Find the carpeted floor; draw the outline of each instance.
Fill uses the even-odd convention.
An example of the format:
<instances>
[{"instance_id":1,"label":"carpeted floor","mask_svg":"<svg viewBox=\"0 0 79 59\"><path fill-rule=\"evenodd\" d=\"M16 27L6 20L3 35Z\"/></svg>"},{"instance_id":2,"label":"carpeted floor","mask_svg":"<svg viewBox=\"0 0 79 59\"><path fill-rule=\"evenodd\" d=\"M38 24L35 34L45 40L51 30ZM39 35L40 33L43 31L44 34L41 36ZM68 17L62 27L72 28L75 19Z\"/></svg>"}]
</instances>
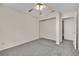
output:
<instances>
[{"instance_id":1,"label":"carpeted floor","mask_svg":"<svg viewBox=\"0 0 79 59\"><path fill-rule=\"evenodd\" d=\"M0 52L0 56L79 56L79 52L78 51L74 49L72 41L70 41L64 40L62 44L58 45L55 44L55 41L50 40L42 38L41 39L35 40L25 44L15 47L4 50Z\"/></svg>"}]
</instances>

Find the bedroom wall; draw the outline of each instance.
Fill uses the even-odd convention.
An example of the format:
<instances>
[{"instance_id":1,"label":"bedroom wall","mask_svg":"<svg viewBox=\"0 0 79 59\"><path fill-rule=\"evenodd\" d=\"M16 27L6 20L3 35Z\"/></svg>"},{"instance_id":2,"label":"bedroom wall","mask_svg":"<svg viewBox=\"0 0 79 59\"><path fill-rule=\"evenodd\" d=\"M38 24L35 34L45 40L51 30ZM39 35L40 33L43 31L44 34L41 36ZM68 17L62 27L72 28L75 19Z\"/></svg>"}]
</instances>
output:
<instances>
[{"instance_id":1,"label":"bedroom wall","mask_svg":"<svg viewBox=\"0 0 79 59\"><path fill-rule=\"evenodd\" d=\"M12 9L8 8L9 7L0 6L0 50L1 50L15 46L28 42L39 38L39 23L37 19L32 16L28 14L22 13Z\"/></svg>"},{"instance_id":2,"label":"bedroom wall","mask_svg":"<svg viewBox=\"0 0 79 59\"><path fill-rule=\"evenodd\" d=\"M79 49L79 7L78 9L78 51Z\"/></svg>"}]
</instances>

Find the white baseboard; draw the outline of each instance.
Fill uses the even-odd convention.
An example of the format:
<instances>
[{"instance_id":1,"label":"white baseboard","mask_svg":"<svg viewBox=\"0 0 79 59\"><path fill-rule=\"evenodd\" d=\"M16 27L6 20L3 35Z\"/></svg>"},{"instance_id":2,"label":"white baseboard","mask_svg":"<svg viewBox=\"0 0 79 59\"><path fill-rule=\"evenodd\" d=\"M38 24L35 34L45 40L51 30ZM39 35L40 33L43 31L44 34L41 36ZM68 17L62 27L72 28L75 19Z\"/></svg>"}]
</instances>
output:
<instances>
[{"instance_id":1,"label":"white baseboard","mask_svg":"<svg viewBox=\"0 0 79 59\"><path fill-rule=\"evenodd\" d=\"M39 39L40 38L37 38L27 41L19 43L16 44L11 46L5 47L0 48L0 52L1 51L14 47L25 44L26 43Z\"/></svg>"}]
</instances>

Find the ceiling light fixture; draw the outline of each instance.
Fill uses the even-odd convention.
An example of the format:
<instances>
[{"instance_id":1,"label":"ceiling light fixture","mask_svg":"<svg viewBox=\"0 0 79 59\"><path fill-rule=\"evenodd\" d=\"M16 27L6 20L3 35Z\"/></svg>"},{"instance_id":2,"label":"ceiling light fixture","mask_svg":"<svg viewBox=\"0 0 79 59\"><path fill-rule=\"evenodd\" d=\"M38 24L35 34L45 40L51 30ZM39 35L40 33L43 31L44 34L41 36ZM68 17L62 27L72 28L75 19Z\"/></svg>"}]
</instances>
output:
<instances>
[{"instance_id":1,"label":"ceiling light fixture","mask_svg":"<svg viewBox=\"0 0 79 59\"><path fill-rule=\"evenodd\" d=\"M38 10L40 15L42 14L42 10L45 8L47 8L51 10L52 12L56 10L52 10L49 6L48 8L47 4L43 3L36 3L38 4L35 4L35 6L27 12L30 12L34 10L34 9Z\"/></svg>"},{"instance_id":2,"label":"ceiling light fixture","mask_svg":"<svg viewBox=\"0 0 79 59\"><path fill-rule=\"evenodd\" d=\"M42 3L37 3L35 7L37 10L42 10L47 7Z\"/></svg>"}]
</instances>

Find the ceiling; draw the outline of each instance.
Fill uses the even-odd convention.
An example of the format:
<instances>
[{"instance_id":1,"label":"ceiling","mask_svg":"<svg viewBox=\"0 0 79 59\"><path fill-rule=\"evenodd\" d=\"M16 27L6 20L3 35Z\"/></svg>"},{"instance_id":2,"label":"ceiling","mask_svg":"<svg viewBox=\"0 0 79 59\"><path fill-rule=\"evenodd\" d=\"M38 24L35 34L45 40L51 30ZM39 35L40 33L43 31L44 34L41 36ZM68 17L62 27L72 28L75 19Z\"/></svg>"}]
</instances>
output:
<instances>
[{"instance_id":1,"label":"ceiling","mask_svg":"<svg viewBox=\"0 0 79 59\"><path fill-rule=\"evenodd\" d=\"M68 12L74 11L75 9L79 7L79 4L77 3L45 3L52 9L54 9L62 13L62 14ZM34 3L3 3L2 5L10 7L23 12L27 13L27 11L33 7ZM54 12L51 13L49 9L45 9L42 11L42 15L39 15L39 12L37 10L33 10L30 14L31 14L36 17L43 16L45 16L53 13Z\"/></svg>"}]
</instances>

